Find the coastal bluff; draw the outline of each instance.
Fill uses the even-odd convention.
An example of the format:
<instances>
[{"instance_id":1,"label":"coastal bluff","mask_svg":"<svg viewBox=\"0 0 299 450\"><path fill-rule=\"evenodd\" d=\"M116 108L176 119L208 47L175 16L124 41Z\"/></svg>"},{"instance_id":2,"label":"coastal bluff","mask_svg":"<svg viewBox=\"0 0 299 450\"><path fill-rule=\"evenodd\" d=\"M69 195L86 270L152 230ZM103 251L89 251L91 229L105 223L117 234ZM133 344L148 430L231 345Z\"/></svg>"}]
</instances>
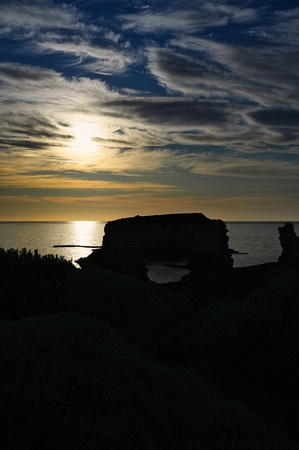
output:
<instances>
[{"instance_id":1,"label":"coastal bluff","mask_svg":"<svg viewBox=\"0 0 299 450\"><path fill-rule=\"evenodd\" d=\"M186 260L190 269L222 267L220 268L232 268L233 262L228 245L228 238L225 223L221 220L210 219L200 213L189 213L185 214L175 214L144 216L138 216L110 221L105 225L102 251L130 251L138 254L146 260L164 261L168 260L176 262Z\"/></svg>"}]
</instances>

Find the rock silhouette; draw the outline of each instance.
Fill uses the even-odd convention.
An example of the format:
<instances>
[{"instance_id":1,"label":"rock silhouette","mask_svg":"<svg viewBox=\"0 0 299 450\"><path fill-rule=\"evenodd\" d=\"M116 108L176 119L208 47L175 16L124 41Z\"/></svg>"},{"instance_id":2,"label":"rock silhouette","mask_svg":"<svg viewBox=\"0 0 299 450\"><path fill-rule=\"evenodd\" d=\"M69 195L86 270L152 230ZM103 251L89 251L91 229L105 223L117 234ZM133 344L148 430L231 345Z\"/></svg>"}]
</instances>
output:
<instances>
[{"instance_id":1,"label":"rock silhouette","mask_svg":"<svg viewBox=\"0 0 299 450\"><path fill-rule=\"evenodd\" d=\"M281 243L282 249L282 253L278 260L281 265L292 266L299 266L299 238L296 234L294 230L294 225L289 222L282 227L278 227L279 235L279 239Z\"/></svg>"},{"instance_id":2,"label":"rock silhouette","mask_svg":"<svg viewBox=\"0 0 299 450\"><path fill-rule=\"evenodd\" d=\"M165 260L169 259L174 261L187 260L191 268L211 267L231 268L233 263L228 245L227 229L224 222L220 220L212 220L200 213L192 214L176 214L149 216L139 216L107 222L105 229L105 234L103 240L103 249L108 250L122 249L129 250L137 253L147 260Z\"/></svg>"}]
</instances>

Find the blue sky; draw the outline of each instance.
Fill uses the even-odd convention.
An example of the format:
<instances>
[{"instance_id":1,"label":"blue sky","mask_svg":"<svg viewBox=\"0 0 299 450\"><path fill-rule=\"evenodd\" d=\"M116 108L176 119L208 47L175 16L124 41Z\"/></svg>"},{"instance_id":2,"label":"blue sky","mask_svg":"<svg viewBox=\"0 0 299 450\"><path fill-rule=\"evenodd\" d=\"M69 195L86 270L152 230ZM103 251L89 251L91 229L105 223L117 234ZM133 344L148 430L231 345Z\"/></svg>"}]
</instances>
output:
<instances>
[{"instance_id":1,"label":"blue sky","mask_svg":"<svg viewBox=\"0 0 299 450\"><path fill-rule=\"evenodd\" d=\"M168 0L107 0L103 1L1 0L0 8L0 220L104 220L135 215L187 212L201 212L212 218L228 220L299 220L299 7L296 1Z\"/></svg>"}]
</instances>

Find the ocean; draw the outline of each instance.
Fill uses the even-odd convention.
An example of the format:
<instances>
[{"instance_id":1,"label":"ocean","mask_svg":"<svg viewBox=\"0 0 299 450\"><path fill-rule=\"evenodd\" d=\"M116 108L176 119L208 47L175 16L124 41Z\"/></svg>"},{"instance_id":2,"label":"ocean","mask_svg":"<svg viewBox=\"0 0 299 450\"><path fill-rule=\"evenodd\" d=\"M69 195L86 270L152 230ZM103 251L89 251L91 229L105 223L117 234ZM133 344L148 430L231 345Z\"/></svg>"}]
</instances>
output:
<instances>
[{"instance_id":1,"label":"ocean","mask_svg":"<svg viewBox=\"0 0 299 450\"><path fill-rule=\"evenodd\" d=\"M54 222L17 222L1 221L0 226L0 246L6 250L12 248L17 249L38 250L41 255L50 254L56 254L74 262L81 257L86 257L92 252L92 247L101 246L104 233L104 227L106 222L94 221ZM285 222L226 222L229 239L229 247L241 253L233 255L234 267L241 267L269 262L275 262L281 253L281 246L279 240L278 227L283 226ZM156 265L149 265L149 279L159 283L179 280L183 275L189 272L185 269L177 269ZM295 233L299 236L299 222L294 222ZM57 245L71 245L75 247L53 247Z\"/></svg>"}]
</instances>

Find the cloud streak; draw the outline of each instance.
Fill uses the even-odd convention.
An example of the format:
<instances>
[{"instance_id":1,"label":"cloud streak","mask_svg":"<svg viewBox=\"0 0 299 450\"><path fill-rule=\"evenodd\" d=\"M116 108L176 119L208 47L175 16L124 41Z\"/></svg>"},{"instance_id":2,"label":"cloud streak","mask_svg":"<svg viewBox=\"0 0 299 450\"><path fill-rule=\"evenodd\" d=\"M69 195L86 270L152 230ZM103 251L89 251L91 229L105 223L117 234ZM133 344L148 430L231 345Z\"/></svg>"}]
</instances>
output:
<instances>
[{"instance_id":1,"label":"cloud streak","mask_svg":"<svg viewBox=\"0 0 299 450\"><path fill-rule=\"evenodd\" d=\"M47 30L52 28L57 29L81 30L87 28L84 19L84 15L79 12L75 7L63 3L59 4L51 0L16 0L4 1L0 4L0 18L1 34L5 34L12 33L16 31L20 31L27 34L37 30Z\"/></svg>"},{"instance_id":2,"label":"cloud streak","mask_svg":"<svg viewBox=\"0 0 299 450\"><path fill-rule=\"evenodd\" d=\"M255 20L257 16L257 11L251 8L239 7L237 3L218 2L206 1L198 2L194 0L182 1L178 1L162 3L162 5L159 9L159 1L156 8L149 8L134 14L129 14L119 15L120 19L124 21L123 29L133 28L142 33L169 31L176 31L193 33L208 28L225 26L229 23L247 23Z\"/></svg>"}]
</instances>

